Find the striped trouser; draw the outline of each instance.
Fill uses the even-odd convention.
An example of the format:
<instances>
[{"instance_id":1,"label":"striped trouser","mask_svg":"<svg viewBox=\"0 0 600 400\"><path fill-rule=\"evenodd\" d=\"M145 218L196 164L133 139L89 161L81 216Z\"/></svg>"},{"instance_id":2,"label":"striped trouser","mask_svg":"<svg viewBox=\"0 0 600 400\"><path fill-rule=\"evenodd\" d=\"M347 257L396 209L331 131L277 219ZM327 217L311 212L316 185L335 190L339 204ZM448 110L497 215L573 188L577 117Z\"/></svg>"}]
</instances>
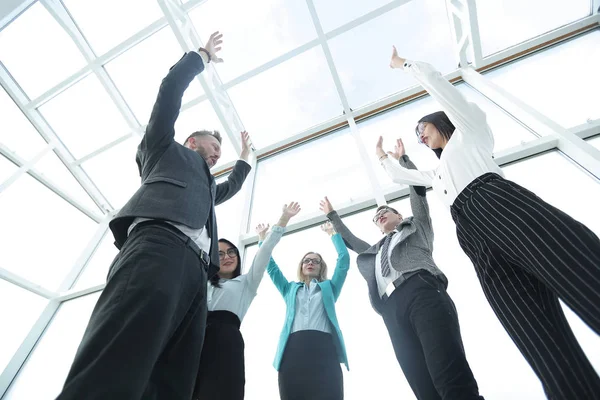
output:
<instances>
[{"instance_id":1,"label":"striped trouser","mask_svg":"<svg viewBox=\"0 0 600 400\"><path fill-rule=\"evenodd\" d=\"M539 378L549 399L574 400L600 399L600 379L577 342L558 301L562 300L599 335L600 333L600 239L585 226L522 187L495 174L488 173L471 182L456 199L451 209L456 226L459 243L473 263L487 300L510 336Z\"/></svg>"}]
</instances>

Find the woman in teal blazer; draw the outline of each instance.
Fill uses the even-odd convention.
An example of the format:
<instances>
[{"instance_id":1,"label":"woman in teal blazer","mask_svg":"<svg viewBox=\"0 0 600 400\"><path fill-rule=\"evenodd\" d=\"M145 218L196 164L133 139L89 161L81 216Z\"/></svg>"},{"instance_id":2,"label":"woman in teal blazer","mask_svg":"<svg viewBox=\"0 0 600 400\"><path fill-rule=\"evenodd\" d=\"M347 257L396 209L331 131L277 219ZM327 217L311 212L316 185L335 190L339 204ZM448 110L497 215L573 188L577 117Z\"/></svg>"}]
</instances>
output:
<instances>
[{"instance_id":1,"label":"woman in teal blazer","mask_svg":"<svg viewBox=\"0 0 600 400\"><path fill-rule=\"evenodd\" d=\"M335 310L335 305L345 281L349 267L349 254L340 234L336 233L329 222L320 227L330 236L338 255L336 266L332 279L327 279L327 265L319 253L307 252L300 261L297 272L299 282L288 282L272 257L267 268L268 274L286 302L286 316L279 342L274 364L279 373L279 391L282 400L332 400L343 399L343 376L339 363L344 363L348 369L348 363L342 333L339 327Z\"/></svg>"}]
</instances>

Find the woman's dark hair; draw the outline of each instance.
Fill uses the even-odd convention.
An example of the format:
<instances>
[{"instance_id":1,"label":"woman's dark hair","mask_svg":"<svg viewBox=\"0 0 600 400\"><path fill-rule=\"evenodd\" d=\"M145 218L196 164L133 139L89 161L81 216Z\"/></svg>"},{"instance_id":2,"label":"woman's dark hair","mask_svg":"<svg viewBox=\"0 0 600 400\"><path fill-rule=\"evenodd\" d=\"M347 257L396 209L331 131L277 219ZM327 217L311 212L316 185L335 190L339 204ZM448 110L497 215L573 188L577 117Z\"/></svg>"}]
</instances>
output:
<instances>
[{"instance_id":1,"label":"woman's dark hair","mask_svg":"<svg viewBox=\"0 0 600 400\"><path fill-rule=\"evenodd\" d=\"M239 251L238 249L233 243L226 239L221 238L217 241L220 243L224 243L228 245L236 251L237 255L237 264L235 269L232 274L232 278L234 278L241 275L241 261ZM212 278L211 276L210 283L215 287L221 287L219 283L220 278L218 274L215 274Z\"/></svg>"},{"instance_id":2,"label":"woman's dark hair","mask_svg":"<svg viewBox=\"0 0 600 400\"><path fill-rule=\"evenodd\" d=\"M445 140L449 140L451 137L455 129L455 127L447 116L444 111L439 111L427 115L421 118L418 122L418 124L415 129L416 134L419 138L423 128L423 123L429 123L433 124ZM437 149L432 149L438 158L439 159L442 153L442 147Z\"/></svg>"}]
</instances>

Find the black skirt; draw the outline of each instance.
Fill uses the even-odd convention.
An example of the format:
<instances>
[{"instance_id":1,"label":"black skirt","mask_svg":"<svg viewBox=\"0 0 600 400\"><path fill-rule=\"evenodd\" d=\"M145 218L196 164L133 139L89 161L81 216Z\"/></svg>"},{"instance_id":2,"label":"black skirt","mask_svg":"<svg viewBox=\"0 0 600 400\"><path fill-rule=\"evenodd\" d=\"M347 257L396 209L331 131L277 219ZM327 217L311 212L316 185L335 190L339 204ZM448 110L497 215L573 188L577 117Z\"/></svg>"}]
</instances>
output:
<instances>
[{"instance_id":1,"label":"black skirt","mask_svg":"<svg viewBox=\"0 0 600 400\"><path fill-rule=\"evenodd\" d=\"M343 400L343 376L332 335L324 332L313 330L305 330L293 333L289 336L283 356L279 371L279 389L281 400Z\"/></svg>"},{"instance_id":2,"label":"black skirt","mask_svg":"<svg viewBox=\"0 0 600 400\"><path fill-rule=\"evenodd\" d=\"M240 321L236 314L226 311L214 311L208 313L207 324L194 396L194 400L243 400L244 396L245 376L244 353L244 342L239 329Z\"/></svg>"}]
</instances>

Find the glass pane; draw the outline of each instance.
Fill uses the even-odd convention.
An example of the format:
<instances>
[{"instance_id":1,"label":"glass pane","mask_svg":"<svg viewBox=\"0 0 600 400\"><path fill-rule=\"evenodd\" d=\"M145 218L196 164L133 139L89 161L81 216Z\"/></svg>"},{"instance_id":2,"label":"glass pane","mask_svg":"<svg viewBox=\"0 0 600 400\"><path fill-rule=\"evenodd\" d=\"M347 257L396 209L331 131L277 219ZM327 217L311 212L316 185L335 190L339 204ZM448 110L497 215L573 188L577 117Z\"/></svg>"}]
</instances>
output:
<instances>
[{"instance_id":1,"label":"glass pane","mask_svg":"<svg viewBox=\"0 0 600 400\"><path fill-rule=\"evenodd\" d=\"M130 130L126 122L95 75L92 74L82 80L39 108L40 111L58 136L76 158L80 158L124 135Z\"/></svg>"},{"instance_id":2,"label":"glass pane","mask_svg":"<svg viewBox=\"0 0 600 400\"><path fill-rule=\"evenodd\" d=\"M35 98L85 66L85 59L67 34L40 2L36 2L18 18L0 32L0 59L31 99ZM43 74L40 68L43 63Z\"/></svg>"},{"instance_id":3,"label":"glass pane","mask_svg":"<svg viewBox=\"0 0 600 400\"><path fill-rule=\"evenodd\" d=\"M86 296L65 302L60 307L24 365L4 396L6 400L35 399L40 400L53 400L60 393L88 322L93 309L100 295L100 291Z\"/></svg>"},{"instance_id":4,"label":"glass pane","mask_svg":"<svg viewBox=\"0 0 600 400\"><path fill-rule=\"evenodd\" d=\"M50 290L56 290L79 256L81 251L88 243L96 229L97 224L71 205L36 181L28 175L24 175L14 182L0 197L0 220L2 224L0 231L0 241L2 248L0 259L2 267ZM35 205L25 206L33 200ZM32 236L32 227L35 231Z\"/></svg>"},{"instance_id":5,"label":"glass pane","mask_svg":"<svg viewBox=\"0 0 600 400\"><path fill-rule=\"evenodd\" d=\"M105 283L110 265L119 251L114 244L114 238L112 233L109 229L104 236L99 246L92 256L84 270L77 280L74 286L75 289L81 289Z\"/></svg>"},{"instance_id":6,"label":"glass pane","mask_svg":"<svg viewBox=\"0 0 600 400\"><path fill-rule=\"evenodd\" d=\"M179 61L184 54L171 29L167 26L112 61L105 66L117 87L142 125L148 122L162 79L168 74L169 68ZM184 102L201 95L203 91L198 81L194 80L190 85L183 98Z\"/></svg>"},{"instance_id":7,"label":"glass pane","mask_svg":"<svg viewBox=\"0 0 600 400\"><path fill-rule=\"evenodd\" d=\"M8 282L0 278L0 319L4 328L2 334L2 344L0 347L0 371L3 371L29 331L40 315L48 300Z\"/></svg>"},{"instance_id":8,"label":"glass pane","mask_svg":"<svg viewBox=\"0 0 600 400\"><path fill-rule=\"evenodd\" d=\"M39 152L43 149L46 144L45 140L41 136L5 91L0 89L0 125L0 143L7 147L16 154L26 160L33 158ZM0 34L0 42L1 40L1 32Z\"/></svg>"},{"instance_id":9,"label":"glass pane","mask_svg":"<svg viewBox=\"0 0 600 400\"><path fill-rule=\"evenodd\" d=\"M75 200L86 207L91 211L98 211L98 208L91 198L71 173L54 152L49 152L44 157L34 164L33 170L48 178L53 184L67 193Z\"/></svg>"},{"instance_id":10,"label":"glass pane","mask_svg":"<svg viewBox=\"0 0 600 400\"><path fill-rule=\"evenodd\" d=\"M368 1L354 0L315 0L314 4L323 29L326 33L340 26L366 14L386 4L390 3L391 0L372 0Z\"/></svg>"},{"instance_id":11,"label":"glass pane","mask_svg":"<svg viewBox=\"0 0 600 400\"><path fill-rule=\"evenodd\" d=\"M511 0L492 1L482 0L476 0L479 28L483 54L486 56L558 28L569 23L590 15L590 0L531 0L527 1Z\"/></svg>"},{"instance_id":12,"label":"glass pane","mask_svg":"<svg viewBox=\"0 0 600 400\"><path fill-rule=\"evenodd\" d=\"M129 0L124 2L117 0L88 1L70 0L65 0L64 3L82 32L97 55L101 55L152 23L163 15L157 2L142 0Z\"/></svg>"},{"instance_id":13,"label":"glass pane","mask_svg":"<svg viewBox=\"0 0 600 400\"><path fill-rule=\"evenodd\" d=\"M253 232L256 225L269 219L278 217L282 206L292 201L298 201L302 208L300 215L319 213L319 202L325 195L338 204L353 202L372 196L371 187L366 174L355 141L348 130L343 130L289 150L282 154L260 161L257 168L257 174L252 205L252 213L249 231Z\"/></svg>"},{"instance_id":14,"label":"glass pane","mask_svg":"<svg viewBox=\"0 0 600 400\"><path fill-rule=\"evenodd\" d=\"M284 139L320 123L342 114L343 109L321 48L316 47L251 79L233 87L228 92L246 128L252 135L253 143L260 148Z\"/></svg>"},{"instance_id":15,"label":"glass pane","mask_svg":"<svg viewBox=\"0 0 600 400\"><path fill-rule=\"evenodd\" d=\"M588 139L587 142L596 148L600 150L600 136L596 136L596 137Z\"/></svg>"},{"instance_id":16,"label":"glass pane","mask_svg":"<svg viewBox=\"0 0 600 400\"><path fill-rule=\"evenodd\" d=\"M222 57L226 62L217 66L218 73L224 81L228 81L281 55L317 37L305 0L274 0L254 2L250 2L231 0L220 1L208 1L190 12L190 16L202 40L206 41L213 32L218 31L224 33L224 44Z\"/></svg>"},{"instance_id":17,"label":"glass pane","mask_svg":"<svg viewBox=\"0 0 600 400\"><path fill-rule=\"evenodd\" d=\"M392 51L392 45L395 44L401 56L409 57L416 60L429 62L444 74L456 70L457 62L454 54L447 14L445 0L425 0L409 2L375 19L329 41L333 58L351 107L355 109L417 84L411 76L399 70L393 70L388 66ZM371 60L369 54L377 54L376 58ZM418 38L418 40L407 40L407 38Z\"/></svg>"},{"instance_id":18,"label":"glass pane","mask_svg":"<svg viewBox=\"0 0 600 400\"><path fill-rule=\"evenodd\" d=\"M18 167L14 164L1 155L0 157L0 186L4 182L15 173L18 169Z\"/></svg>"},{"instance_id":19,"label":"glass pane","mask_svg":"<svg viewBox=\"0 0 600 400\"><path fill-rule=\"evenodd\" d=\"M178 143L183 144L189 135L195 131L202 130L216 130L220 132L222 137L221 152L221 157L217 163L216 168L230 161L237 159L237 154L226 132L218 118L212 106L208 100L203 102L184 111L179 115L175 125L175 139Z\"/></svg>"},{"instance_id":20,"label":"glass pane","mask_svg":"<svg viewBox=\"0 0 600 400\"><path fill-rule=\"evenodd\" d=\"M249 176L246 180L241 190L232 198L216 207L216 211L218 231L219 238L224 238L236 244L241 232L242 215L244 208L244 204L246 192L246 188L252 176ZM224 177L216 179L217 184L223 182L228 178Z\"/></svg>"},{"instance_id":21,"label":"glass pane","mask_svg":"<svg viewBox=\"0 0 600 400\"><path fill-rule=\"evenodd\" d=\"M136 156L137 148L141 140L136 134L130 138L86 161L81 165L86 172L114 208L118 209L124 205L140 186L141 180L136 161Z\"/></svg>"},{"instance_id":22,"label":"glass pane","mask_svg":"<svg viewBox=\"0 0 600 400\"><path fill-rule=\"evenodd\" d=\"M600 68L600 31L596 30L583 36L515 62L486 74L487 78L567 129L582 124L588 121L600 118L600 112L594 100L596 94L600 92L600 81L594 78ZM566 75L565 71L573 71Z\"/></svg>"}]
</instances>

